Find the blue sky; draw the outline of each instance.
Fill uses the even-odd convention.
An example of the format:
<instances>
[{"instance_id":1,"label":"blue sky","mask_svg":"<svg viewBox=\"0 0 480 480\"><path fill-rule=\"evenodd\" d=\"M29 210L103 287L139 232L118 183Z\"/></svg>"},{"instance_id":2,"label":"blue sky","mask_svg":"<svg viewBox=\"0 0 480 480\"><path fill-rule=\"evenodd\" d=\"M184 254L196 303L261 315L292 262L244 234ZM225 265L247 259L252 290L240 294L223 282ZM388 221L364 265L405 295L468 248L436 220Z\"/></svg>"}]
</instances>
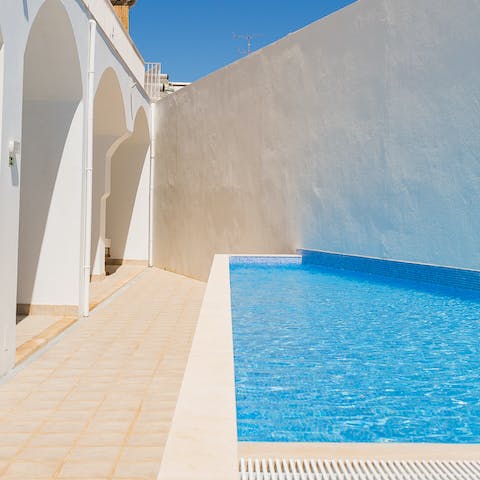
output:
<instances>
[{"instance_id":1,"label":"blue sky","mask_svg":"<svg viewBox=\"0 0 480 480\"><path fill-rule=\"evenodd\" d=\"M253 41L253 50L258 49L328 14L353 2L353 0L299 0L293 1L275 0L186 0L178 2L155 0L138 0L131 13L131 34L145 60L162 63L162 70L170 75L171 81L193 81L238 59L243 55L239 52L246 49L246 41L234 39L232 34L260 34Z\"/></svg>"}]
</instances>

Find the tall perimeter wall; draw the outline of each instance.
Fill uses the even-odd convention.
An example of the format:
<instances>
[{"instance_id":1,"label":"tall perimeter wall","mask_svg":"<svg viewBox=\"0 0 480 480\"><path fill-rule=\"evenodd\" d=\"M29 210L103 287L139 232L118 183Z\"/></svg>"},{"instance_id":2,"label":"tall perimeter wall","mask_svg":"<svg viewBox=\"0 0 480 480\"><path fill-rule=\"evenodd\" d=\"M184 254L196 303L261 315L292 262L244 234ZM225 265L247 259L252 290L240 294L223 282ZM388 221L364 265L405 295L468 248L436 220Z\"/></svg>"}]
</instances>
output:
<instances>
[{"instance_id":1,"label":"tall perimeter wall","mask_svg":"<svg viewBox=\"0 0 480 480\"><path fill-rule=\"evenodd\" d=\"M242 60L223 69L160 101L156 106L156 136L154 264L188 275L205 279L214 253L244 252L287 253L299 247L480 269L480 42L480 0L414 0L361 0Z\"/></svg>"}]
</instances>

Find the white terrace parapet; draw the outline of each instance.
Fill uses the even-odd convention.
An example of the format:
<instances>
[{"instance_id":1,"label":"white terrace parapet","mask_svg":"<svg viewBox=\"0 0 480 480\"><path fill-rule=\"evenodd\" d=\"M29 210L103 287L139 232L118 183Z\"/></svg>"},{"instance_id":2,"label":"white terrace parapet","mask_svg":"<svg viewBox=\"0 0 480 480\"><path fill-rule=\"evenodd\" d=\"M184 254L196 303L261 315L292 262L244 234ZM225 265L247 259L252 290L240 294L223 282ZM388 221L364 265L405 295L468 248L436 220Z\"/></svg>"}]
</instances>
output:
<instances>
[{"instance_id":1,"label":"white terrace parapet","mask_svg":"<svg viewBox=\"0 0 480 480\"><path fill-rule=\"evenodd\" d=\"M101 29L110 40L117 51L134 75L137 81L144 87L144 61L140 53L122 24L115 12L109 0L82 0L93 16Z\"/></svg>"}]
</instances>

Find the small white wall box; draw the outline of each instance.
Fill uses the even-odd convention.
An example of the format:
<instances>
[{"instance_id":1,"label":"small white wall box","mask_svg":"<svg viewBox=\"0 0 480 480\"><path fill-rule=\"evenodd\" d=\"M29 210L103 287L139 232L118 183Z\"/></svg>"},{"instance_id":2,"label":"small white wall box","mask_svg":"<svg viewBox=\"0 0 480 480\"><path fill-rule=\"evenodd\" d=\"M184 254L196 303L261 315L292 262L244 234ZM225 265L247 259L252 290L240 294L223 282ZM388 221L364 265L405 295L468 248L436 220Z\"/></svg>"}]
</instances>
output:
<instances>
[{"instance_id":1,"label":"small white wall box","mask_svg":"<svg viewBox=\"0 0 480 480\"><path fill-rule=\"evenodd\" d=\"M10 140L9 143L9 160L8 162L10 167L13 167L17 161L17 156L19 155L20 151L20 142L14 140Z\"/></svg>"}]
</instances>

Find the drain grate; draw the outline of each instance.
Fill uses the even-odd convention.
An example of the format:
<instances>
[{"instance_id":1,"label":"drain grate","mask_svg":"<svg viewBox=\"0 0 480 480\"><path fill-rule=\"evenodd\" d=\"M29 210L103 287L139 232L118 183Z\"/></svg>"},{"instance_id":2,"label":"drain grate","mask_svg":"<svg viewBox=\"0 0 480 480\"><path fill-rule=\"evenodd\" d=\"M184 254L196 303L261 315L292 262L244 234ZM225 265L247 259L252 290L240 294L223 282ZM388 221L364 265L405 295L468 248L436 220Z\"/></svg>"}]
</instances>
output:
<instances>
[{"instance_id":1,"label":"drain grate","mask_svg":"<svg viewBox=\"0 0 480 480\"><path fill-rule=\"evenodd\" d=\"M239 463L240 475L240 480L480 480L480 462L474 461L375 461L353 460L323 460L309 459L305 460L291 459L261 459L241 458Z\"/></svg>"}]
</instances>

